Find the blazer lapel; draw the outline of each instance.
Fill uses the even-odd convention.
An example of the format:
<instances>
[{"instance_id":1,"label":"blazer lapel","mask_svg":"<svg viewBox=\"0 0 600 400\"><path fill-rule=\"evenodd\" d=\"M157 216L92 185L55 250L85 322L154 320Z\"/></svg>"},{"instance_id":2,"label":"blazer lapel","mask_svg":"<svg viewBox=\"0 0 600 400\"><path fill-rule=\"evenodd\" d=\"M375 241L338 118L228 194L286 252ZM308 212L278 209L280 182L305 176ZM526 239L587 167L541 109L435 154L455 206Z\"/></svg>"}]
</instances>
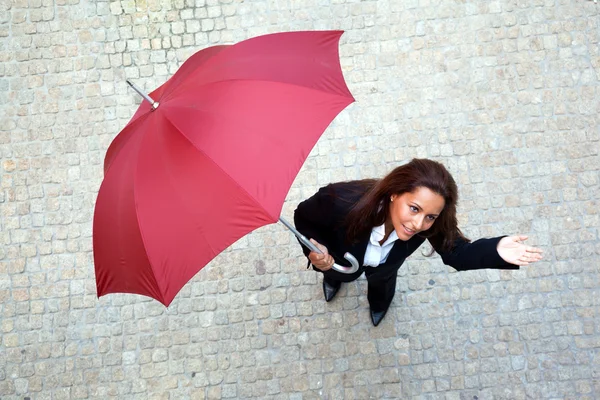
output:
<instances>
[{"instance_id":1,"label":"blazer lapel","mask_svg":"<svg viewBox=\"0 0 600 400\"><path fill-rule=\"evenodd\" d=\"M397 240L391 250L386 261L383 265L387 265L388 263L393 264L400 262L402 262L409 256L423 243L425 239L418 236L416 236L407 241Z\"/></svg>"},{"instance_id":2,"label":"blazer lapel","mask_svg":"<svg viewBox=\"0 0 600 400\"><path fill-rule=\"evenodd\" d=\"M394 244L390 252L386 261L383 265L394 264L405 259L407 256L407 242L398 239Z\"/></svg>"},{"instance_id":3,"label":"blazer lapel","mask_svg":"<svg viewBox=\"0 0 600 400\"><path fill-rule=\"evenodd\" d=\"M362 266L364 262L364 258L366 251L370 238L370 231L367 235L362 235L355 243L350 246L348 250L358 261L361 266Z\"/></svg>"}]
</instances>

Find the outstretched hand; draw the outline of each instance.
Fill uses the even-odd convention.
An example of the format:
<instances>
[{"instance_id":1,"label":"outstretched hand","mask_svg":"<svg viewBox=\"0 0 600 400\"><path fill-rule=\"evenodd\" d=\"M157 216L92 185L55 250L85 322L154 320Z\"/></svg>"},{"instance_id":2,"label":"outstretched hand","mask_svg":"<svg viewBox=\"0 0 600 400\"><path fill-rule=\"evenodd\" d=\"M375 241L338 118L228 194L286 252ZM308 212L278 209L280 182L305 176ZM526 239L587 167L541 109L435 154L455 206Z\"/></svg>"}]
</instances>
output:
<instances>
[{"instance_id":1,"label":"outstretched hand","mask_svg":"<svg viewBox=\"0 0 600 400\"><path fill-rule=\"evenodd\" d=\"M511 236L502 238L497 245L497 252L504 261L514 265L525 266L538 261L542 259L542 250L534 247L528 246L523 243L529 236L518 235L516 236Z\"/></svg>"}]
</instances>

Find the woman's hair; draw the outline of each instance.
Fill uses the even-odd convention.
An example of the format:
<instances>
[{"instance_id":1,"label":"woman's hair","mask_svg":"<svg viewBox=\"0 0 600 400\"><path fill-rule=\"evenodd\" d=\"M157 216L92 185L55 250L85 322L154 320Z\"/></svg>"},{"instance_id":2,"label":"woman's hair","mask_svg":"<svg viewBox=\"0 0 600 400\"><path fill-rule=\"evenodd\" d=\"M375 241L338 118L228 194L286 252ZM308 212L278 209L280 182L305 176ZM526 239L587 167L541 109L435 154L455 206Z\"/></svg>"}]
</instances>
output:
<instances>
[{"instance_id":1,"label":"woman's hair","mask_svg":"<svg viewBox=\"0 0 600 400\"><path fill-rule=\"evenodd\" d=\"M366 192L351 210L346 221L349 242L354 242L362 234L369 231L374 227L384 224L389 214L391 196L412 192L421 187L425 187L444 198L445 204L443 209L429 230L419 235L426 237L431 237L439 234L441 241L441 250L449 251L457 239L467 240L458 227L456 212L458 196L457 186L453 178L446 168L441 163L427 159L413 159L408 163L398 167L382 179L368 179L357 182Z\"/></svg>"}]
</instances>

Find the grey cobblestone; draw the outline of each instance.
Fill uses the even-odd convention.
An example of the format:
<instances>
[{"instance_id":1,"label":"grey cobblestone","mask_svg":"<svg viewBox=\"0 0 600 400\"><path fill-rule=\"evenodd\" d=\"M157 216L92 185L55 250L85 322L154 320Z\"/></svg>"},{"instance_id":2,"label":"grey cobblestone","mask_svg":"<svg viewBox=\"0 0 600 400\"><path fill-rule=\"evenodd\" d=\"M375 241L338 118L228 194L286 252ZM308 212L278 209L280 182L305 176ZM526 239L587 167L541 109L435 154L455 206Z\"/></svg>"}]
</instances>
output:
<instances>
[{"instance_id":1,"label":"grey cobblestone","mask_svg":"<svg viewBox=\"0 0 600 400\"><path fill-rule=\"evenodd\" d=\"M228 398L317 399L421 398L434 399L592 399L600 397L600 228L599 25L600 6L591 0L469 1L450 3L412 0L398 1L157 0L94 2L87 0L0 0L0 365L0 399L211 399ZM96 299L91 238L94 202L103 174L103 157L112 139L133 114L139 101L123 81L128 78L149 91L165 82L192 53L209 45L233 43L263 33L303 29L345 29L340 46L341 65L356 102L338 116L315 146L288 195L282 214L290 220L296 204L328 182L379 176L413 157L432 157L448 165L460 186L459 222L469 238L524 233L547 253L544 262L516 271L475 271L458 273L418 250L400 269L395 299L385 321L377 329L370 325L364 278L343 286L334 302L323 302L319 276L306 268L296 241L279 225L266 226L239 240L192 279L168 309L138 295L112 295Z\"/></svg>"}]
</instances>

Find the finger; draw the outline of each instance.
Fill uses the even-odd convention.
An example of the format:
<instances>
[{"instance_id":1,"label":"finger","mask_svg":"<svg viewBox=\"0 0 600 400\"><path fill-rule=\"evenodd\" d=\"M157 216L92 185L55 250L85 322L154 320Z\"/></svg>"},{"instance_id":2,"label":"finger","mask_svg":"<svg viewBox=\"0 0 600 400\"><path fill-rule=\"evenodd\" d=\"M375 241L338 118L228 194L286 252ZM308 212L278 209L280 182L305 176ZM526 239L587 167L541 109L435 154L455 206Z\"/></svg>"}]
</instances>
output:
<instances>
[{"instance_id":1,"label":"finger","mask_svg":"<svg viewBox=\"0 0 600 400\"><path fill-rule=\"evenodd\" d=\"M323 265L317 266L319 265L315 266L320 270L322 271L326 271L330 269L331 268L325 265Z\"/></svg>"},{"instance_id":2,"label":"finger","mask_svg":"<svg viewBox=\"0 0 600 400\"><path fill-rule=\"evenodd\" d=\"M520 256L519 260L523 260L531 263L532 262L536 262L542 259L543 258L541 254L539 253L524 253L524 254Z\"/></svg>"},{"instance_id":3,"label":"finger","mask_svg":"<svg viewBox=\"0 0 600 400\"><path fill-rule=\"evenodd\" d=\"M536 260L532 258L527 256L523 256L518 259L518 261L523 262L535 262Z\"/></svg>"},{"instance_id":4,"label":"finger","mask_svg":"<svg viewBox=\"0 0 600 400\"><path fill-rule=\"evenodd\" d=\"M327 247L315 241L314 242L314 243L317 247L321 253L326 254L328 254L328 250Z\"/></svg>"},{"instance_id":5,"label":"finger","mask_svg":"<svg viewBox=\"0 0 600 400\"><path fill-rule=\"evenodd\" d=\"M320 269L327 270L331 269L334 263L333 259L329 260L329 258L327 261L323 263L323 267Z\"/></svg>"},{"instance_id":6,"label":"finger","mask_svg":"<svg viewBox=\"0 0 600 400\"><path fill-rule=\"evenodd\" d=\"M326 254L317 253L313 253L316 254L316 257L315 257L319 264L325 265L329 263L329 258L330 256Z\"/></svg>"},{"instance_id":7,"label":"finger","mask_svg":"<svg viewBox=\"0 0 600 400\"><path fill-rule=\"evenodd\" d=\"M529 253L543 253L543 250L539 248L531 247L527 247L526 250Z\"/></svg>"},{"instance_id":8,"label":"finger","mask_svg":"<svg viewBox=\"0 0 600 400\"><path fill-rule=\"evenodd\" d=\"M511 240L515 242L520 243L528 239L528 236L522 235L516 235L511 237Z\"/></svg>"},{"instance_id":9,"label":"finger","mask_svg":"<svg viewBox=\"0 0 600 400\"><path fill-rule=\"evenodd\" d=\"M321 244L315 240L311 238L310 241L312 243L318 248L322 247L321 246Z\"/></svg>"},{"instance_id":10,"label":"finger","mask_svg":"<svg viewBox=\"0 0 600 400\"><path fill-rule=\"evenodd\" d=\"M532 262L538 261L542 259L543 258L540 254L536 253L527 253L520 257L520 259L523 259Z\"/></svg>"},{"instance_id":11,"label":"finger","mask_svg":"<svg viewBox=\"0 0 600 400\"><path fill-rule=\"evenodd\" d=\"M318 242L315 240L311 238L310 241L312 243L322 252L323 252L322 247L322 245Z\"/></svg>"},{"instance_id":12,"label":"finger","mask_svg":"<svg viewBox=\"0 0 600 400\"><path fill-rule=\"evenodd\" d=\"M315 260L315 261L311 263L320 270L326 270L330 269L330 267L331 263L327 260L325 259L321 259L323 260Z\"/></svg>"},{"instance_id":13,"label":"finger","mask_svg":"<svg viewBox=\"0 0 600 400\"><path fill-rule=\"evenodd\" d=\"M325 255L318 253L314 252L310 252L309 254L309 258L313 264L322 262L323 258L324 260Z\"/></svg>"},{"instance_id":14,"label":"finger","mask_svg":"<svg viewBox=\"0 0 600 400\"><path fill-rule=\"evenodd\" d=\"M534 263L540 261L540 259L536 258L523 258L519 260L521 261L530 263Z\"/></svg>"}]
</instances>

